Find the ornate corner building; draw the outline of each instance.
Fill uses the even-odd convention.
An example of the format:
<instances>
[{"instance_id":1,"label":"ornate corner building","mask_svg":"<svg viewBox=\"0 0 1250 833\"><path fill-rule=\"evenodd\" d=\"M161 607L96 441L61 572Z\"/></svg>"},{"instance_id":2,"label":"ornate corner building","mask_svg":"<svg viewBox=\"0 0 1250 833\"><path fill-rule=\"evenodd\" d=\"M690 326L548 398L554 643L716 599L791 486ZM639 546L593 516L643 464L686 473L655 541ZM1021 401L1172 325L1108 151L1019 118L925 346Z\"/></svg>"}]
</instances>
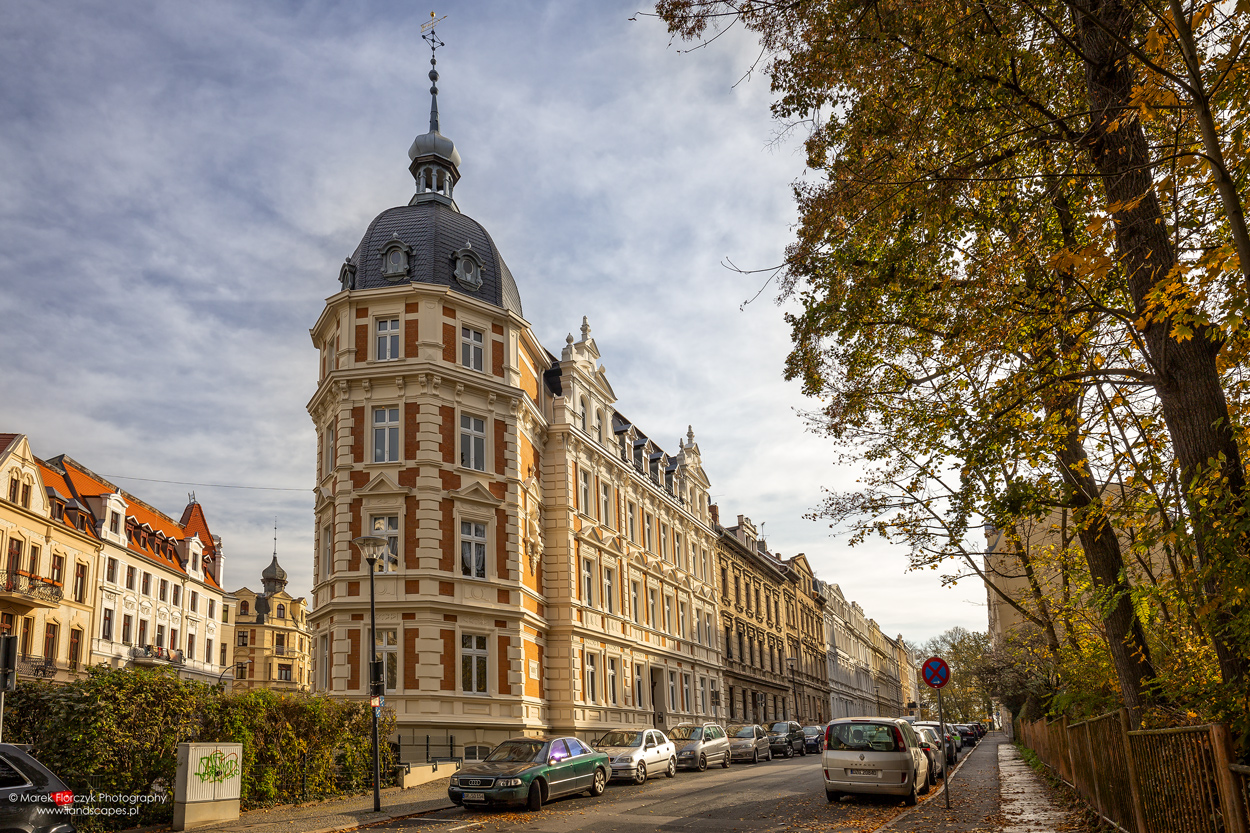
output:
<instances>
[{"instance_id":1,"label":"ornate corner building","mask_svg":"<svg viewBox=\"0 0 1250 833\"><path fill-rule=\"evenodd\" d=\"M385 210L370 224L310 334L320 357L319 382L308 408L318 433L313 612L314 689L345 697L368 697L368 661L375 650L382 662L386 704L396 711L401 760L432 742L437 752L475 757L506 736L552 731L589 735L618 724L661 725L719 713L720 667L706 479L692 430L670 455L620 413L585 320L578 341L570 335L558 359L539 343L523 314L519 289L487 230L460 212L453 195L460 179L461 154L439 130L435 87L429 132L415 138L408 155L417 193L407 205ZM385 537L390 549L371 569L352 540L365 533ZM378 627L371 648L369 622L371 579Z\"/></svg>"},{"instance_id":2,"label":"ornate corner building","mask_svg":"<svg viewBox=\"0 0 1250 833\"><path fill-rule=\"evenodd\" d=\"M311 635L307 602L304 597L293 597L286 591L287 574L279 564L275 553L270 565L262 571L262 590L258 593L246 587L232 593L236 607L233 687L235 691L262 688L291 691L309 691L312 684Z\"/></svg>"}]
</instances>

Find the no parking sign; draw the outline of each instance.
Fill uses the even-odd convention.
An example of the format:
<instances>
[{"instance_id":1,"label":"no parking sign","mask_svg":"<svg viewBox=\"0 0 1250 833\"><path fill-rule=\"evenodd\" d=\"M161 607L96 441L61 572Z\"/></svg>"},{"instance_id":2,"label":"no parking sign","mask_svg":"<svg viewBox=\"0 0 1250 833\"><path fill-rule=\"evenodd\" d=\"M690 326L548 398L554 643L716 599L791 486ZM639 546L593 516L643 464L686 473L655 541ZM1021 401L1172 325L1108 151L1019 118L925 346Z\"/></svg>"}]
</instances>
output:
<instances>
[{"instance_id":1,"label":"no parking sign","mask_svg":"<svg viewBox=\"0 0 1250 833\"><path fill-rule=\"evenodd\" d=\"M946 725L944 719L942 704L941 690L950 680L951 676L949 666L942 658L934 656L926 660L922 666L922 676L927 685L937 690L940 728L939 740L945 748ZM945 796L946 808L950 808L950 789L945 752L944 748L943 761L943 791Z\"/></svg>"}]
</instances>

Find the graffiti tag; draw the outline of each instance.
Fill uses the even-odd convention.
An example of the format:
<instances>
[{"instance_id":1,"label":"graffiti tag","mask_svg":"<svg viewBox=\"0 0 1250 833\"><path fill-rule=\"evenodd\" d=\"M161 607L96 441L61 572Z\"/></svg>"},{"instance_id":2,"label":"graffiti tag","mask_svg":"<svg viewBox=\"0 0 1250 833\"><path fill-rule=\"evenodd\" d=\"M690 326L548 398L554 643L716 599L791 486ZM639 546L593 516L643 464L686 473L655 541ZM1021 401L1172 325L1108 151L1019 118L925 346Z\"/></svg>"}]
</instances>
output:
<instances>
[{"instance_id":1,"label":"graffiti tag","mask_svg":"<svg viewBox=\"0 0 1250 833\"><path fill-rule=\"evenodd\" d=\"M221 783L235 777L239 772L239 765L237 753L224 754L221 750L217 750L200 758L194 774L203 782Z\"/></svg>"}]
</instances>

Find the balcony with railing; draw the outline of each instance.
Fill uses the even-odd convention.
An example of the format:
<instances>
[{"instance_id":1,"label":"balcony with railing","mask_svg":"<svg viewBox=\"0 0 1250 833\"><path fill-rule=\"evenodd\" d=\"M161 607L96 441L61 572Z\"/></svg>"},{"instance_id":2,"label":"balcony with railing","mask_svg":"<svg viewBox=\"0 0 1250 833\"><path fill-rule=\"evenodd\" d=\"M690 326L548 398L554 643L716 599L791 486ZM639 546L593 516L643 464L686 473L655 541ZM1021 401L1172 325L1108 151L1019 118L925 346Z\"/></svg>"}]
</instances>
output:
<instances>
[{"instance_id":1,"label":"balcony with railing","mask_svg":"<svg viewBox=\"0 0 1250 833\"><path fill-rule=\"evenodd\" d=\"M63 594L62 586L47 579L12 570L0 570L0 598L25 608L55 608L60 605Z\"/></svg>"},{"instance_id":2,"label":"balcony with railing","mask_svg":"<svg viewBox=\"0 0 1250 833\"><path fill-rule=\"evenodd\" d=\"M133 647L130 653L132 661L135 665L163 665L167 664L184 665L184 652L180 650L172 650L164 647L151 645Z\"/></svg>"}]
</instances>

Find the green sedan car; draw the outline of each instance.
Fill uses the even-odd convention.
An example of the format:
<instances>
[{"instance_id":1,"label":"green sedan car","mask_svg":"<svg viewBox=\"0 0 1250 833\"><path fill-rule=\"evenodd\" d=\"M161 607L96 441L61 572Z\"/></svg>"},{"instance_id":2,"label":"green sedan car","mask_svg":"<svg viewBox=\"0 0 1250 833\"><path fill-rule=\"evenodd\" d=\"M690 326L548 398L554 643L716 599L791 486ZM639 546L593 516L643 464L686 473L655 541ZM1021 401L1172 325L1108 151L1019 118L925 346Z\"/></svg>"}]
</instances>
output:
<instances>
[{"instance_id":1,"label":"green sedan car","mask_svg":"<svg viewBox=\"0 0 1250 833\"><path fill-rule=\"evenodd\" d=\"M453 803L467 807L525 805L532 810L539 810L545 802L557 797L586 791L594 797L604 792L610 773L609 755L595 751L573 736L554 738L514 738L501 743L481 762L467 765L451 778L447 794Z\"/></svg>"}]
</instances>

